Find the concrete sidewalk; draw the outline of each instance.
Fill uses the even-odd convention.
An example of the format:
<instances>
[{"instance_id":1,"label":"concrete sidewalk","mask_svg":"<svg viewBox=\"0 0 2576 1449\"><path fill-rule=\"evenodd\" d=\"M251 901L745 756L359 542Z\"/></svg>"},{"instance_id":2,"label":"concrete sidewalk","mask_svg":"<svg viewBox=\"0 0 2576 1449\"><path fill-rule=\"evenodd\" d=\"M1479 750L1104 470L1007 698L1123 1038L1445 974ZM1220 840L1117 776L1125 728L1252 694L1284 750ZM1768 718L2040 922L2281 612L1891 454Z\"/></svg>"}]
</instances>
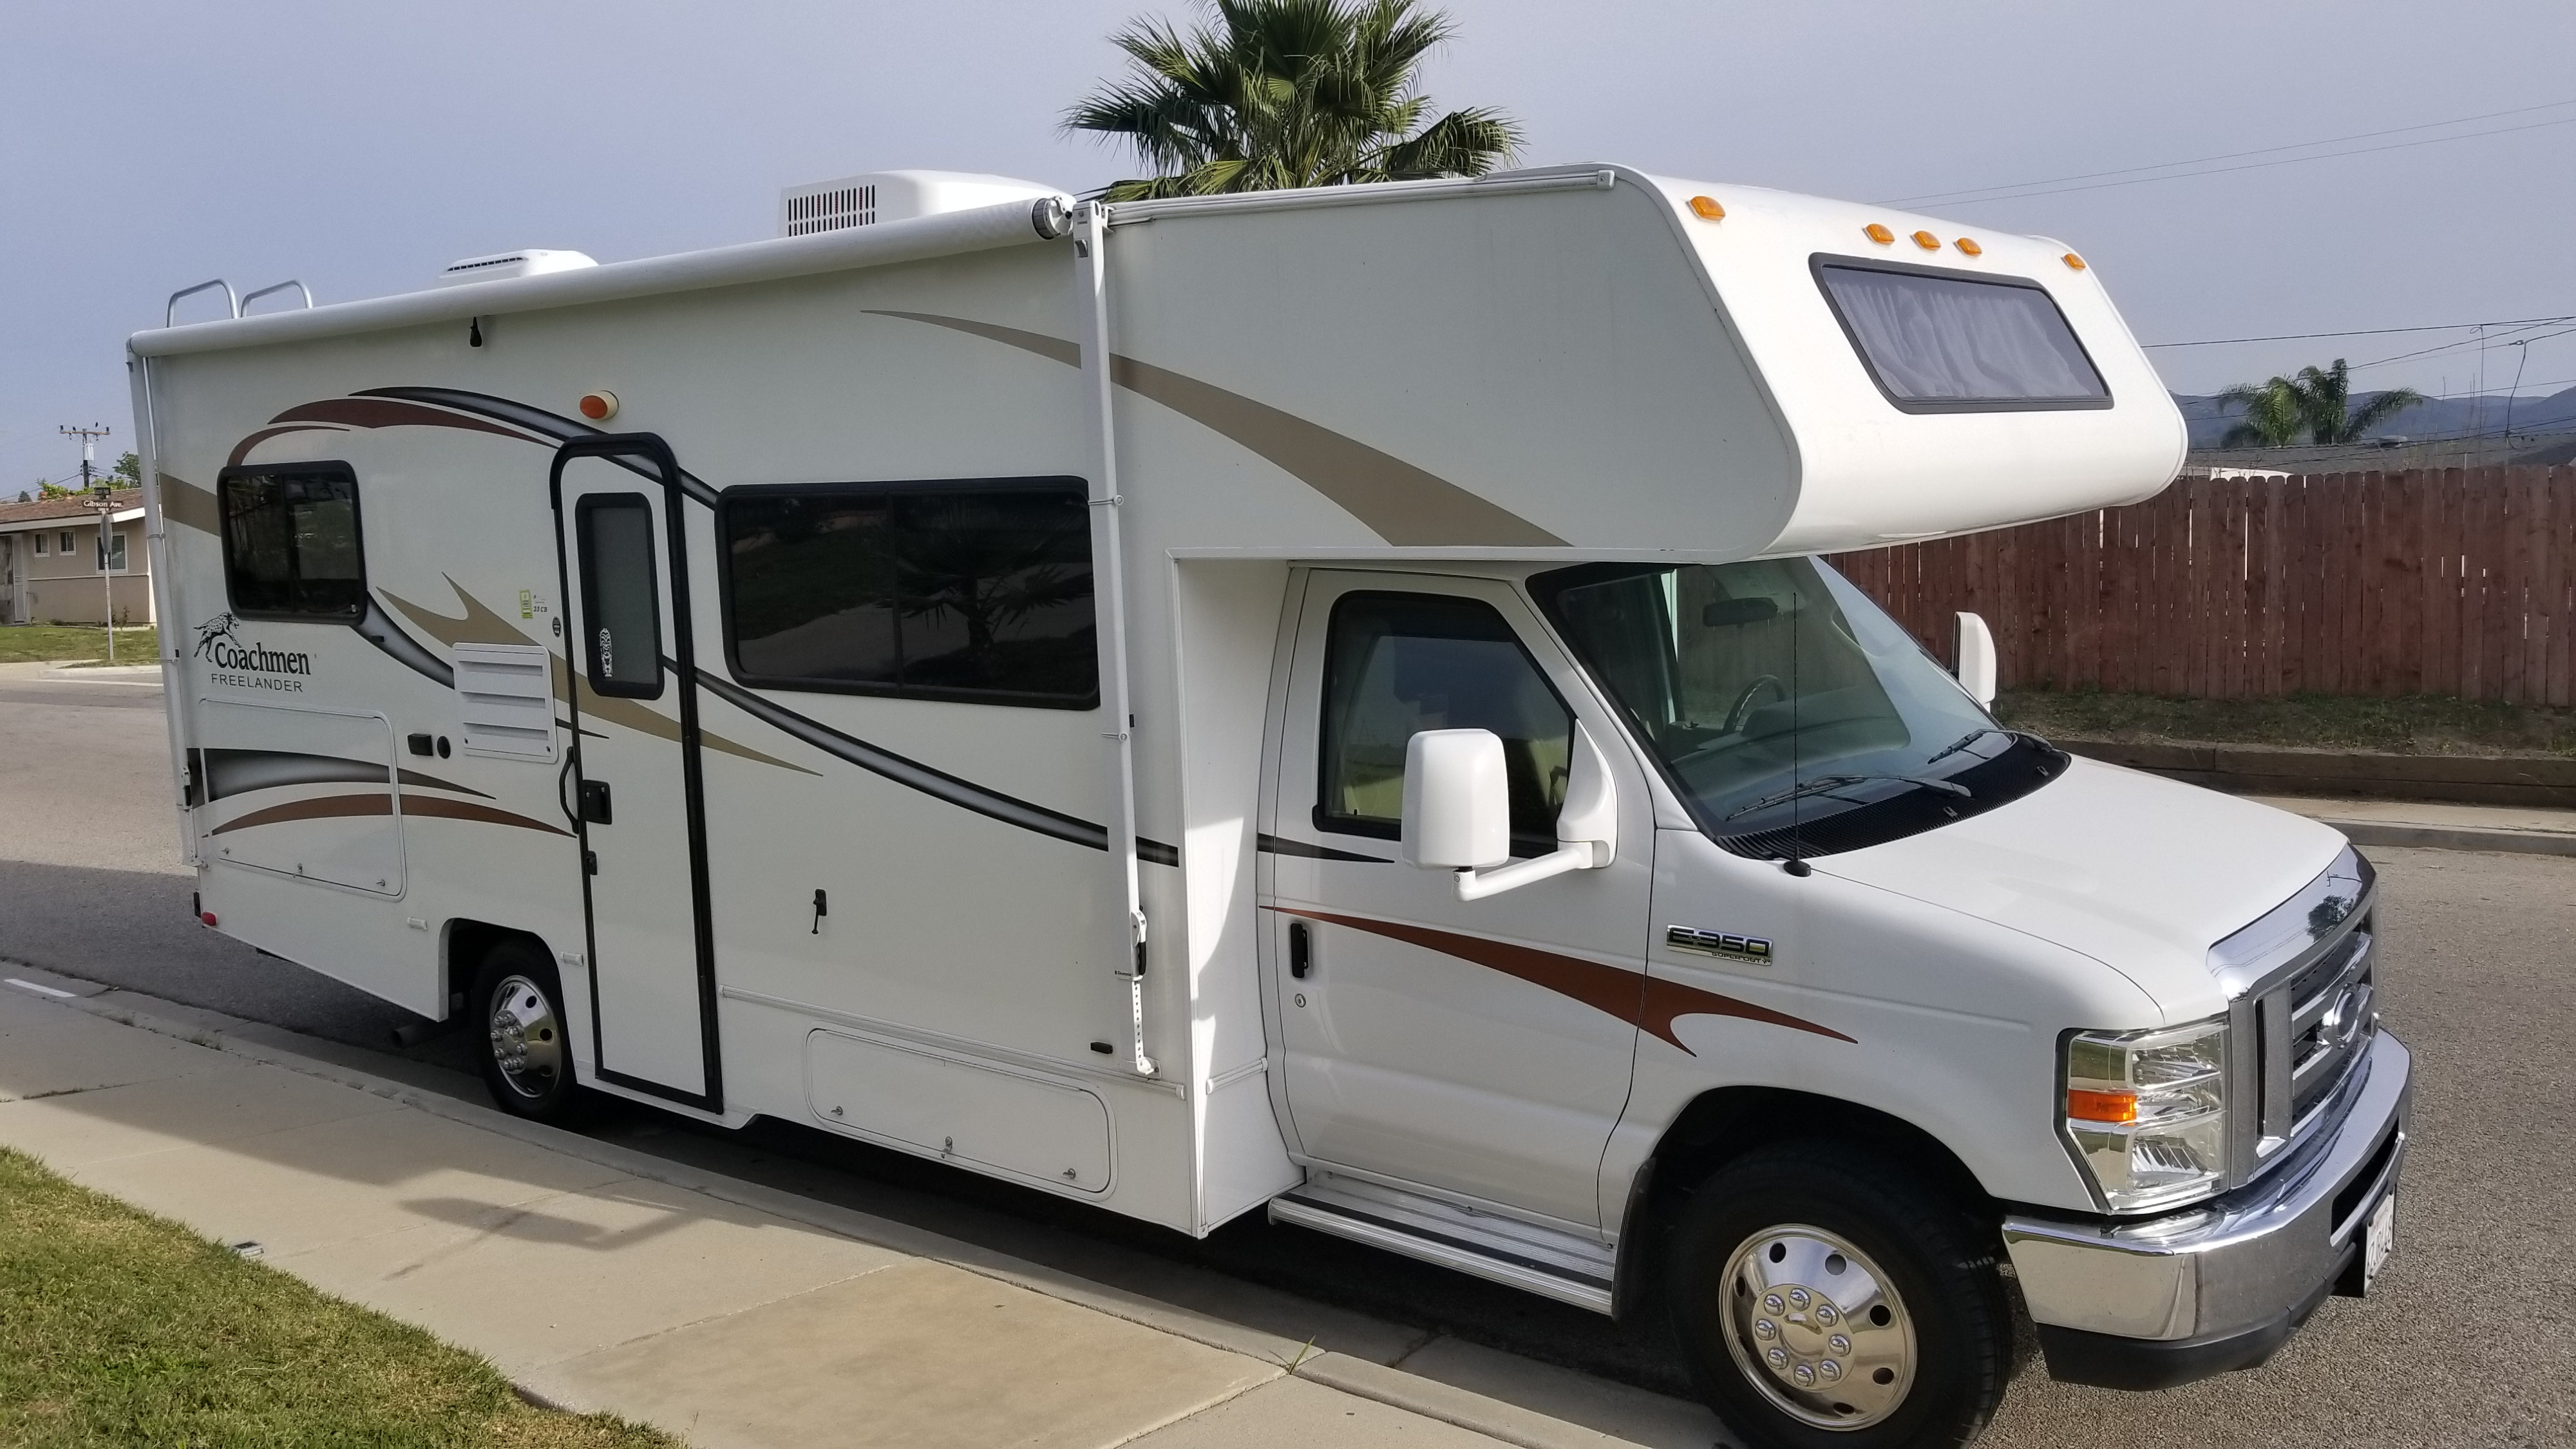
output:
<instances>
[{"instance_id":1,"label":"concrete sidewalk","mask_svg":"<svg viewBox=\"0 0 2576 1449\"><path fill-rule=\"evenodd\" d=\"M2343 831L2355 844L2513 853L2576 856L2576 811L2554 809L2412 801L2256 796L2263 803L2316 818Z\"/></svg>"},{"instance_id":2,"label":"concrete sidewalk","mask_svg":"<svg viewBox=\"0 0 2576 1449\"><path fill-rule=\"evenodd\" d=\"M693 1170L324 1063L146 1018L115 1019L72 984L9 967L0 990L0 1139L79 1181L231 1244L251 1243L266 1263L487 1356L531 1396L569 1408L613 1410L704 1445L1141 1446L1145 1449L1264 1449L1268 1446L1610 1446L1628 1441L1376 1363L1132 1296L903 1225Z\"/></svg>"}]
</instances>

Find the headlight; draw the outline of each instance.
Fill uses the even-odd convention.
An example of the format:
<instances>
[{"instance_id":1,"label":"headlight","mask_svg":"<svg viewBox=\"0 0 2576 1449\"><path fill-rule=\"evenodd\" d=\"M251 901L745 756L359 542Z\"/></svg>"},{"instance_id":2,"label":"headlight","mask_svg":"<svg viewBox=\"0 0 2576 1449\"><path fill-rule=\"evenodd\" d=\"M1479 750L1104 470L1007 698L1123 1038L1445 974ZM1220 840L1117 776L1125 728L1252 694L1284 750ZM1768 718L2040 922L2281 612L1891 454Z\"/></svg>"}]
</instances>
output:
<instances>
[{"instance_id":1,"label":"headlight","mask_svg":"<svg viewBox=\"0 0 2576 1449\"><path fill-rule=\"evenodd\" d=\"M2067 1038L2064 1120L2078 1157L2113 1212L2139 1211L2203 1197L2223 1184L2226 1159L2226 1020L2223 1016L2179 1027L2127 1033L2078 1033Z\"/></svg>"}]
</instances>

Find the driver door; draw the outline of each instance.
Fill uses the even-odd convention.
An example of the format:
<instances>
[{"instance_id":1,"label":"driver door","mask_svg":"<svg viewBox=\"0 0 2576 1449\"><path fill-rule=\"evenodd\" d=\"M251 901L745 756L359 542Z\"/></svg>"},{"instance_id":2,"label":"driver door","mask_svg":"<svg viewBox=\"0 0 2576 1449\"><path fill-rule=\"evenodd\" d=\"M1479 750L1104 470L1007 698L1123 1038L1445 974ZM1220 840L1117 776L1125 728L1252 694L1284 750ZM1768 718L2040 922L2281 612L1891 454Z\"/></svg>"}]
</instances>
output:
<instances>
[{"instance_id":1,"label":"driver door","mask_svg":"<svg viewBox=\"0 0 2576 1449\"><path fill-rule=\"evenodd\" d=\"M1313 1163L1492 1203L1596 1232L1603 1222L1597 1181L1602 1152L1627 1096L1644 977L1653 833L1645 783L1616 730L1515 590L1501 581L1321 570L1308 575L1278 729L1265 851L1264 937L1281 1029L1285 1107L1303 1156ZM1515 859L1551 852L1576 720L1606 747L1622 809L1616 859L1473 902L1459 901L1452 873L1401 864L1398 847L1406 742L1416 730L1481 726L1502 736L1511 778Z\"/></svg>"}]
</instances>

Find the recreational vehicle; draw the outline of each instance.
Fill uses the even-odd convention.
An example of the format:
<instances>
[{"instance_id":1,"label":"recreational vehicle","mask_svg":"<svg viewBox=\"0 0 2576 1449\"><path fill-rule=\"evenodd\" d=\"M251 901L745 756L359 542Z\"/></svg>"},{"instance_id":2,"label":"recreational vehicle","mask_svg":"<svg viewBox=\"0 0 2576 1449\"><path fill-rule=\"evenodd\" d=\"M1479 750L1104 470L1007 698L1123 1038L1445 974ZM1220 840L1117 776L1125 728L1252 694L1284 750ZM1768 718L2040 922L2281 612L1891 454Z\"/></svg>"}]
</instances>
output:
<instances>
[{"instance_id":1,"label":"recreational vehicle","mask_svg":"<svg viewBox=\"0 0 2576 1449\"><path fill-rule=\"evenodd\" d=\"M1995 721L1992 636L1968 616L1945 666L1817 555L2079 513L2155 494L2182 462L2184 425L2084 258L2065 246L1862 205L1587 166L1441 181L1105 205L998 178L891 172L791 192L774 239L613 265L558 250L469 258L416 293L147 330L130 341L181 833L205 925L474 1034L497 1103L541 1119L608 1095L729 1127L770 1115L1202 1236L1252 1211L1604 1312L1668 1314L1712 1406L1753 1445L1960 1443L1993 1411L2024 1310L2056 1377L2143 1390L2259 1363L2330 1293L2363 1294L2391 1246L2410 1057L2376 1019L2373 868L2327 826L2071 755Z\"/></svg>"}]
</instances>

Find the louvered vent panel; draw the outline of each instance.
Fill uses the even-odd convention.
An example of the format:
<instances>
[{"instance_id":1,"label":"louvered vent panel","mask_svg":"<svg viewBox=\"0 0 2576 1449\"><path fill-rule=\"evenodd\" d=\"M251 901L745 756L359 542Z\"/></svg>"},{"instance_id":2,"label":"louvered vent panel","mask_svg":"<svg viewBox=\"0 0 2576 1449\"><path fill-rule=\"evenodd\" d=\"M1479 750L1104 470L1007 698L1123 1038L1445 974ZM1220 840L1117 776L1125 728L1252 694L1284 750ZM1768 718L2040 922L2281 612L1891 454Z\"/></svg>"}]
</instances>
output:
<instances>
[{"instance_id":1,"label":"louvered vent panel","mask_svg":"<svg viewBox=\"0 0 2576 1449\"><path fill-rule=\"evenodd\" d=\"M838 187L801 194L790 194L784 200L783 232L788 236L798 236L857 226L873 224L876 218L876 188L872 185Z\"/></svg>"},{"instance_id":2,"label":"louvered vent panel","mask_svg":"<svg viewBox=\"0 0 2576 1449\"><path fill-rule=\"evenodd\" d=\"M453 646L454 680L462 715L462 748L467 752L550 763L556 755L550 652L541 646L460 643Z\"/></svg>"}]
</instances>

